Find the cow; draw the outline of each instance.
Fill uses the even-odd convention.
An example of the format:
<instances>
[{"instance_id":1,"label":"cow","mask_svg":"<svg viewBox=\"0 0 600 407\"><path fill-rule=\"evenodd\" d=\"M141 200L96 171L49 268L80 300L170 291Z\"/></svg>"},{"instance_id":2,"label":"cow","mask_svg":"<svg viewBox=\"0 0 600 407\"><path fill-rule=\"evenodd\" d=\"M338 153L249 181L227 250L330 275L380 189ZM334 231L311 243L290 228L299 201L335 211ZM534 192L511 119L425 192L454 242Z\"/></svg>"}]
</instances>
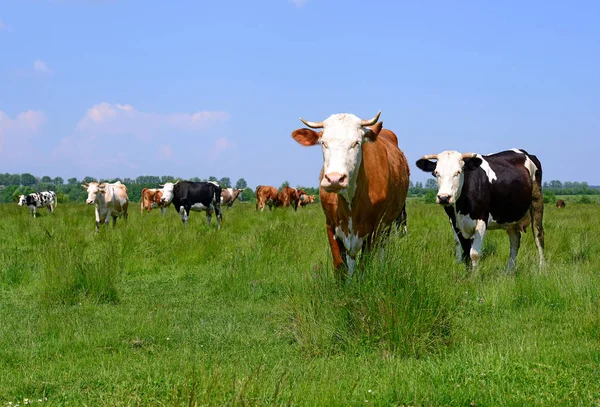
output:
<instances>
[{"instance_id":1,"label":"cow","mask_svg":"<svg viewBox=\"0 0 600 407\"><path fill-rule=\"evenodd\" d=\"M222 206L223 204L227 205L228 211L239 196L241 200L241 194L243 191L243 189L229 188L224 188L226 189L222 189L221 196L221 202Z\"/></svg>"},{"instance_id":2,"label":"cow","mask_svg":"<svg viewBox=\"0 0 600 407\"><path fill-rule=\"evenodd\" d=\"M311 122L300 119L306 126L315 129L323 129L319 132L305 128L298 129L292 132L293 139L303 146L321 145L324 159L320 177L319 196L326 219L326 227L337 278L342 280L353 275L356 264L356 258L359 252L367 253L378 243L384 243L393 225L400 221L408 191L409 179L409 166L403 153L398 147L396 135L391 131L383 128L382 122L378 122L381 112L371 119L363 120L352 114L334 114L322 122ZM347 276L342 271L343 265L347 265Z\"/></svg>"},{"instance_id":3,"label":"cow","mask_svg":"<svg viewBox=\"0 0 600 407\"><path fill-rule=\"evenodd\" d=\"M191 211L205 211L208 225L211 223L213 211L216 215L217 221L217 228L219 231L222 219L221 202L221 187L215 182L210 181L204 182L180 181L176 183L166 183L163 188L163 196L161 200L162 204L167 205L172 202L176 211L180 214L183 224L187 225L188 218Z\"/></svg>"},{"instance_id":4,"label":"cow","mask_svg":"<svg viewBox=\"0 0 600 407\"><path fill-rule=\"evenodd\" d=\"M566 202L563 200L559 199L558 201L557 199L556 206L558 208L565 208L566 206Z\"/></svg>"},{"instance_id":5,"label":"cow","mask_svg":"<svg viewBox=\"0 0 600 407\"><path fill-rule=\"evenodd\" d=\"M37 208L41 208L46 207L49 214L53 212L57 204L57 200L56 193L52 191L45 191L37 193L32 193L28 195L19 195L18 206L28 206L33 217L35 218L37 214Z\"/></svg>"},{"instance_id":6,"label":"cow","mask_svg":"<svg viewBox=\"0 0 600 407\"><path fill-rule=\"evenodd\" d=\"M103 183L91 182L87 184L82 184L82 187L87 190L88 196L85 203L89 205L95 204L96 232L99 232L99 226L102 222L108 224L111 216L113 221L113 228L116 224L117 218L123 216L125 221L129 218L127 213L129 202L126 186L119 181L113 183L101 182Z\"/></svg>"},{"instance_id":7,"label":"cow","mask_svg":"<svg viewBox=\"0 0 600 407\"><path fill-rule=\"evenodd\" d=\"M314 203L315 199L315 195L308 195L304 193L305 194L300 195L299 200L299 206L303 208L304 207L311 203Z\"/></svg>"},{"instance_id":8,"label":"cow","mask_svg":"<svg viewBox=\"0 0 600 407\"><path fill-rule=\"evenodd\" d=\"M260 208L261 213L264 209L265 205L268 205L271 211L273 205L277 206L281 206L283 203L282 198L279 192L276 187L270 186L266 186L258 185L255 191L256 197L256 208L257 212Z\"/></svg>"},{"instance_id":9,"label":"cow","mask_svg":"<svg viewBox=\"0 0 600 407\"><path fill-rule=\"evenodd\" d=\"M141 213L144 213L144 211L150 212L154 208L160 208L163 217L170 203L164 204L160 201L162 201L163 192L162 189L155 189L143 188L141 195Z\"/></svg>"},{"instance_id":10,"label":"cow","mask_svg":"<svg viewBox=\"0 0 600 407\"><path fill-rule=\"evenodd\" d=\"M299 198L299 192L294 188L287 186L282 188L281 195L282 206L287 207L292 207L296 211L298 206Z\"/></svg>"},{"instance_id":11,"label":"cow","mask_svg":"<svg viewBox=\"0 0 600 407\"><path fill-rule=\"evenodd\" d=\"M436 177L438 186L436 202L443 206L453 230L456 244L456 254L459 262L465 261L475 272L480 259L483 241L487 230L503 229L508 233L510 244L510 256L506 271L514 270L522 232L531 224L535 243L537 247L540 265L544 264L543 250L544 246L542 182L542 166L537 157L519 148L488 155L450 151L424 156L416 162L417 167L426 172L431 173Z\"/></svg>"}]
</instances>

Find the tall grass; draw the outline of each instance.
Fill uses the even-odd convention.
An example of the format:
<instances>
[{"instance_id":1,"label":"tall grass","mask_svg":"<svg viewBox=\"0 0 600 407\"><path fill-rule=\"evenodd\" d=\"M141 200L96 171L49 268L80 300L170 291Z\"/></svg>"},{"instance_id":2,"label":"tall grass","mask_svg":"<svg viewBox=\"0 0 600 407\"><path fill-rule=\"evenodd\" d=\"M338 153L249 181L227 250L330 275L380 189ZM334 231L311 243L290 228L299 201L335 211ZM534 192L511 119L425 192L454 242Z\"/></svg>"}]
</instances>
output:
<instances>
[{"instance_id":1,"label":"tall grass","mask_svg":"<svg viewBox=\"0 0 600 407\"><path fill-rule=\"evenodd\" d=\"M92 207L62 204L52 216L45 213L34 219L15 205L0 205L0 365L0 405L47 398L46 405L479 405L597 405L600 401L600 255L600 206L569 204L563 211L547 206L545 219L547 267L540 269L530 231L523 236L515 275L505 275L509 246L505 232L488 233L477 277L455 261L453 237L441 207L410 201L407 237L392 237L383 251L361 259L358 274L347 284L338 284L334 279L322 212L319 207L256 213L252 205L237 204L225 213L221 232L206 224L204 216L193 213L186 228L171 207L163 220L158 212L142 215L133 210L129 220L95 233Z\"/></svg>"}]
</instances>

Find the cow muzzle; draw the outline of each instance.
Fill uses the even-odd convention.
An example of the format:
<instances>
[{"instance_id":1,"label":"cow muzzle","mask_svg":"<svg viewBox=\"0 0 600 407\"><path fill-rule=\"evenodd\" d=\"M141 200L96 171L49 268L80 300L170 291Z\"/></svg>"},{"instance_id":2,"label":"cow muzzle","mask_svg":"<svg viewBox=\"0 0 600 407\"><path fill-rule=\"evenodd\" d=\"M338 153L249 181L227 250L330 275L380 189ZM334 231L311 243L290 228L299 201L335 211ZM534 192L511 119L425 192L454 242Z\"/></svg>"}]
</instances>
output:
<instances>
[{"instance_id":1,"label":"cow muzzle","mask_svg":"<svg viewBox=\"0 0 600 407\"><path fill-rule=\"evenodd\" d=\"M452 197L452 196L445 194L438 194L436 199L437 203L443 206L448 206L453 204L454 203Z\"/></svg>"},{"instance_id":2,"label":"cow muzzle","mask_svg":"<svg viewBox=\"0 0 600 407\"><path fill-rule=\"evenodd\" d=\"M94 203L94 201L89 199L87 199L86 202L86 204L90 205Z\"/></svg>"},{"instance_id":3,"label":"cow muzzle","mask_svg":"<svg viewBox=\"0 0 600 407\"><path fill-rule=\"evenodd\" d=\"M321 186L328 192L335 192L339 191L348 187L348 176L345 174L341 174L336 172L332 172L324 175L324 176L321 182Z\"/></svg>"}]
</instances>

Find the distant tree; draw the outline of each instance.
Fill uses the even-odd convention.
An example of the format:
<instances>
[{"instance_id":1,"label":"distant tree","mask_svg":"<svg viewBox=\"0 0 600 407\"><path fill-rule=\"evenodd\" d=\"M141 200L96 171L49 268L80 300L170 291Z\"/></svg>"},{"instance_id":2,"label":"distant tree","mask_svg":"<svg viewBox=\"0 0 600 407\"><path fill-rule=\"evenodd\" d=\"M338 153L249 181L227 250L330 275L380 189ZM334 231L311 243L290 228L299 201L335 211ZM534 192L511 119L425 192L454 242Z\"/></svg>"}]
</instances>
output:
<instances>
[{"instance_id":1,"label":"distant tree","mask_svg":"<svg viewBox=\"0 0 600 407\"><path fill-rule=\"evenodd\" d=\"M561 181L557 180L553 180L549 182L550 188L560 189L562 188L562 184Z\"/></svg>"},{"instance_id":2,"label":"distant tree","mask_svg":"<svg viewBox=\"0 0 600 407\"><path fill-rule=\"evenodd\" d=\"M189 179L190 181L195 182L201 182L202 180L198 177L193 177Z\"/></svg>"},{"instance_id":3,"label":"distant tree","mask_svg":"<svg viewBox=\"0 0 600 407\"><path fill-rule=\"evenodd\" d=\"M246 202L254 202L256 201L256 197L254 191L253 191L249 188L245 188L242 192L242 200Z\"/></svg>"},{"instance_id":4,"label":"distant tree","mask_svg":"<svg viewBox=\"0 0 600 407\"><path fill-rule=\"evenodd\" d=\"M64 183L64 179L62 177L58 176L53 179L53 183L58 186L59 185L63 185Z\"/></svg>"},{"instance_id":5,"label":"distant tree","mask_svg":"<svg viewBox=\"0 0 600 407\"><path fill-rule=\"evenodd\" d=\"M175 177L168 175L164 175L160 177L160 183L163 184L167 182L173 182L175 181Z\"/></svg>"},{"instance_id":6,"label":"distant tree","mask_svg":"<svg viewBox=\"0 0 600 407\"><path fill-rule=\"evenodd\" d=\"M49 176L46 175L41 178L41 182L48 183L53 183L53 179Z\"/></svg>"},{"instance_id":7,"label":"distant tree","mask_svg":"<svg viewBox=\"0 0 600 407\"><path fill-rule=\"evenodd\" d=\"M136 183L135 182L133 179L129 178L124 178L123 183L127 185L132 184Z\"/></svg>"},{"instance_id":8,"label":"distant tree","mask_svg":"<svg viewBox=\"0 0 600 407\"><path fill-rule=\"evenodd\" d=\"M286 180L281 184L280 189L287 187L289 187L289 181Z\"/></svg>"},{"instance_id":9,"label":"distant tree","mask_svg":"<svg viewBox=\"0 0 600 407\"><path fill-rule=\"evenodd\" d=\"M241 178L237 180L235 186L236 189L244 189L248 187L247 184L247 183L244 178Z\"/></svg>"},{"instance_id":10,"label":"distant tree","mask_svg":"<svg viewBox=\"0 0 600 407\"><path fill-rule=\"evenodd\" d=\"M98 181L94 178L89 176L85 176L82 181L82 183L86 183L85 184L92 182L96 182Z\"/></svg>"},{"instance_id":11,"label":"distant tree","mask_svg":"<svg viewBox=\"0 0 600 407\"><path fill-rule=\"evenodd\" d=\"M427 180L425 186L426 189L436 189L437 187L437 182L435 179L431 178L430 178L428 179Z\"/></svg>"},{"instance_id":12,"label":"distant tree","mask_svg":"<svg viewBox=\"0 0 600 407\"><path fill-rule=\"evenodd\" d=\"M218 182L222 189L223 188L231 188L231 181L229 177L222 177Z\"/></svg>"},{"instance_id":13,"label":"distant tree","mask_svg":"<svg viewBox=\"0 0 600 407\"><path fill-rule=\"evenodd\" d=\"M68 185L74 185L79 183L77 178L73 177L67 180Z\"/></svg>"},{"instance_id":14,"label":"distant tree","mask_svg":"<svg viewBox=\"0 0 600 407\"><path fill-rule=\"evenodd\" d=\"M38 182L37 181L36 177L31 174L27 173L23 173L22 175L21 173L21 184L24 186L32 186L36 184Z\"/></svg>"},{"instance_id":15,"label":"distant tree","mask_svg":"<svg viewBox=\"0 0 600 407\"><path fill-rule=\"evenodd\" d=\"M217 182L218 184L218 180L217 178L213 176L209 176L208 181Z\"/></svg>"}]
</instances>

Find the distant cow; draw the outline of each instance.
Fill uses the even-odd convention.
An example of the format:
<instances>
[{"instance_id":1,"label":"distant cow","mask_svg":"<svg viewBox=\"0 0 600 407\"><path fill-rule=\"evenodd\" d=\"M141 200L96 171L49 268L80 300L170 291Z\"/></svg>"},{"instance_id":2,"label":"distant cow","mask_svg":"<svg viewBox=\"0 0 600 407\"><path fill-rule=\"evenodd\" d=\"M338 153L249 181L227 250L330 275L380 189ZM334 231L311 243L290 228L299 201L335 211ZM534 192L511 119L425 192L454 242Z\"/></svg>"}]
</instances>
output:
<instances>
[{"instance_id":1,"label":"distant cow","mask_svg":"<svg viewBox=\"0 0 600 407\"><path fill-rule=\"evenodd\" d=\"M113 183L99 182L91 182L88 184L81 184L88 191L88 196L85 202L89 205L95 204L96 230L98 233L100 223L106 223L107 225L111 216L113 220L113 227L115 226L117 218L123 216L126 221L128 217L127 213L129 202L126 186L119 181Z\"/></svg>"},{"instance_id":2,"label":"distant cow","mask_svg":"<svg viewBox=\"0 0 600 407\"><path fill-rule=\"evenodd\" d=\"M291 206L296 212L298 206L299 198L299 192L294 188L288 186L282 188L281 195L281 199L283 207L287 207Z\"/></svg>"},{"instance_id":3,"label":"distant cow","mask_svg":"<svg viewBox=\"0 0 600 407\"><path fill-rule=\"evenodd\" d=\"M221 204L223 205L227 205L228 210L229 210L235 201L241 194L243 191L243 189L227 188L221 190Z\"/></svg>"},{"instance_id":4,"label":"distant cow","mask_svg":"<svg viewBox=\"0 0 600 407\"><path fill-rule=\"evenodd\" d=\"M259 185L256 189L256 210L264 210L265 205L268 205L271 211L273 205L277 206L281 206L283 203L281 197L276 187L270 186L263 186Z\"/></svg>"},{"instance_id":5,"label":"distant cow","mask_svg":"<svg viewBox=\"0 0 600 407\"><path fill-rule=\"evenodd\" d=\"M209 226L212 219L212 214L215 213L217 218L217 228L219 230L222 218L221 203L221 188L216 182L199 182L181 181L176 183L166 183L163 188L163 196L161 202L164 204L172 202L176 210L181 216L183 224L186 225L189 217L190 211L205 211Z\"/></svg>"},{"instance_id":6,"label":"distant cow","mask_svg":"<svg viewBox=\"0 0 600 407\"><path fill-rule=\"evenodd\" d=\"M165 213L170 202L168 204L164 204L160 201L162 201L163 192L162 189L155 189L143 188L141 195L141 214L145 211L150 212L154 208L160 208L163 217Z\"/></svg>"},{"instance_id":7,"label":"distant cow","mask_svg":"<svg viewBox=\"0 0 600 407\"><path fill-rule=\"evenodd\" d=\"M556 206L558 208L565 208L566 206L566 202L563 200L559 199L558 201L557 199Z\"/></svg>"},{"instance_id":8,"label":"distant cow","mask_svg":"<svg viewBox=\"0 0 600 407\"><path fill-rule=\"evenodd\" d=\"M507 271L514 268L520 243L521 232L531 223L535 242L538 250L540 265L543 264L544 233L543 228L542 165L537 157L522 150L515 149L489 155L470 153L462 154L456 151L447 151L437 154L427 155L418 160L416 164L423 171L431 173L437 178L438 188L436 202L444 207L453 229L456 242L456 251L458 260L472 263L473 270L477 267L480 258L483 241L487 230L505 229L510 239L510 257L507 267Z\"/></svg>"},{"instance_id":9,"label":"distant cow","mask_svg":"<svg viewBox=\"0 0 600 407\"><path fill-rule=\"evenodd\" d=\"M299 196L299 205L300 207L304 207L311 203L314 203L315 199L315 195L311 195L303 194Z\"/></svg>"},{"instance_id":10,"label":"distant cow","mask_svg":"<svg viewBox=\"0 0 600 407\"><path fill-rule=\"evenodd\" d=\"M41 208L45 207L48 209L48 213L52 213L57 205L57 200L55 192L51 191L45 191L37 193L32 193L28 195L20 195L18 203L19 206L28 206L33 217L35 217L37 213L37 208Z\"/></svg>"},{"instance_id":11,"label":"distant cow","mask_svg":"<svg viewBox=\"0 0 600 407\"><path fill-rule=\"evenodd\" d=\"M324 161L320 177L320 200L326 219L327 232L335 267L339 277L343 277L338 271L344 263L348 268L348 273L351 277L355 268L355 260L358 253L370 250L378 241L383 240L389 235L390 227L401 221L409 183L409 167L403 152L398 148L397 137L392 131L382 128L382 123L378 122L380 111L373 119L363 120L351 114L334 114L323 122L310 122L300 119L306 126L322 130L318 132L304 128L296 130L292 133L292 137L303 146L321 145L323 153Z\"/></svg>"}]
</instances>

